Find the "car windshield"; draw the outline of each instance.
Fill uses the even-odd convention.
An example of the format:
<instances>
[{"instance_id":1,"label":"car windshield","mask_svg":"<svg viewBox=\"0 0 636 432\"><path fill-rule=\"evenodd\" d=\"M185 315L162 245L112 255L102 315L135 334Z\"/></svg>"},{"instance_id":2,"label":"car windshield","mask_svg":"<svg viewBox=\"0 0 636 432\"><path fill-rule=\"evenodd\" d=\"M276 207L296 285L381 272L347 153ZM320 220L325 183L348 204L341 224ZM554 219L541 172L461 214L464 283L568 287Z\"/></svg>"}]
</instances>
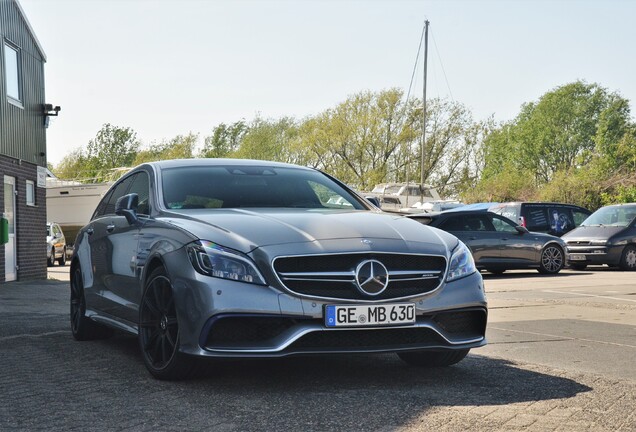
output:
<instances>
[{"instance_id":1,"label":"car windshield","mask_svg":"<svg viewBox=\"0 0 636 432\"><path fill-rule=\"evenodd\" d=\"M580 226L621 226L626 227L633 221L636 216L636 206L607 206L609 207L604 207L598 210L588 217Z\"/></svg>"},{"instance_id":2,"label":"car windshield","mask_svg":"<svg viewBox=\"0 0 636 432\"><path fill-rule=\"evenodd\" d=\"M195 166L164 169L162 173L163 197L165 206L170 209L235 208L264 207L271 208L299 208L366 209L364 205L346 189L318 171L282 167L230 165L226 166Z\"/></svg>"}]
</instances>

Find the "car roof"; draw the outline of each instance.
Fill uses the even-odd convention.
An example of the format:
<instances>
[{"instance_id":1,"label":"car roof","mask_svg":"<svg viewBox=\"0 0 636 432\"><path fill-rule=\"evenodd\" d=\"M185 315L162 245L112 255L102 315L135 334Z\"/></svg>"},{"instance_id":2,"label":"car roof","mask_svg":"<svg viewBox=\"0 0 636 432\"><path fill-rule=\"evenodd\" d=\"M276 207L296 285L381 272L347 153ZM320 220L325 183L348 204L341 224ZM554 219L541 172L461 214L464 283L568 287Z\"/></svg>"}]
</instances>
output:
<instances>
[{"instance_id":1,"label":"car roof","mask_svg":"<svg viewBox=\"0 0 636 432\"><path fill-rule=\"evenodd\" d=\"M156 161L144 163L143 165L149 165L160 169L184 167L215 166L265 166L277 168L292 168L309 170L313 170L307 167L279 162L260 160L245 159L213 158L193 158L191 159L179 159Z\"/></svg>"},{"instance_id":2,"label":"car roof","mask_svg":"<svg viewBox=\"0 0 636 432\"><path fill-rule=\"evenodd\" d=\"M499 203L492 206L494 207L515 206L519 205L528 206L557 206L568 207L579 208L587 210L583 207L579 206L575 204L556 202L537 202L517 201L509 202Z\"/></svg>"}]
</instances>

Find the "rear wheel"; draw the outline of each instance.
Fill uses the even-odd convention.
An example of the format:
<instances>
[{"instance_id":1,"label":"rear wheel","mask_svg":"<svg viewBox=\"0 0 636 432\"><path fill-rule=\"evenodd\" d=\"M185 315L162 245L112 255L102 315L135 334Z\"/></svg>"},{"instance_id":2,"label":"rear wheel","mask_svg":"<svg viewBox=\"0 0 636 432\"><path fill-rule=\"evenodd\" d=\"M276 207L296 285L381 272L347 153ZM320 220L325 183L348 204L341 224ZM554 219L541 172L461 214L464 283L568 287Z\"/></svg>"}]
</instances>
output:
<instances>
[{"instance_id":1,"label":"rear wheel","mask_svg":"<svg viewBox=\"0 0 636 432\"><path fill-rule=\"evenodd\" d=\"M565 263L563 250L558 246L552 244L545 247L541 253L541 258L539 266L538 271L543 274L557 274L563 268Z\"/></svg>"},{"instance_id":2,"label":"rear wheel","mask_svg":"<svg viewBox=\"0 0 636 432\"><path fill-rule=\"evenodd\" d=\"M151 374L158 379L171 380L184 379L194 373L195 361L193 357L179 351L180 343L179 327L171 282L163 268L157 268L151 274L145 287L140 306L139 331L139 341L145 365Z\"/></svg>"},{"instance_id":3,"label":"rear wheel","mask_svg":"<svg viewBox=\"0 0 636 432\"><path fill-rule=\"evenodd\" d=\"M112 335L112 329L102 326L86 317L86 302L84 292L82 273L78 264L72 272L70 284L71 288L70 303L70 316L72 335L76 340L81 341L106 338Z\"/></svg>"},{"instance_id":4,"label":"rear wheel","mask_svg":"<svg viewBox=\"0 0 636 432\"><path fill-rule=\"evenodd\" d=\"M410 365L420 367L446 367L457 363L464 359L470 350L468 348L463 350L452 350L430 351L421 351L399 352L398 355L403 361Z\"/></svg>"},{"instance_id":5,"label":"rear wheel","mask_svg":"<svg viewBox=\"0 0 636 432\"><path fill-rule=\"evenodd\" d=\"M587 267L587 265L585 264L570 264L570 267L571 269L581 271L586 269Z\"/></svg>"},{"instance_id":6,"label":"rear wheel","mask_svg":"<svg viewBox=\"0 0 636 432\"><path fill-rule=\"evenodd\" d=\"M624 250L621 257L620 266L622 270L631 271L636 270L636 247L632 245L627 245Z\"/></svg>"}]
</instances>

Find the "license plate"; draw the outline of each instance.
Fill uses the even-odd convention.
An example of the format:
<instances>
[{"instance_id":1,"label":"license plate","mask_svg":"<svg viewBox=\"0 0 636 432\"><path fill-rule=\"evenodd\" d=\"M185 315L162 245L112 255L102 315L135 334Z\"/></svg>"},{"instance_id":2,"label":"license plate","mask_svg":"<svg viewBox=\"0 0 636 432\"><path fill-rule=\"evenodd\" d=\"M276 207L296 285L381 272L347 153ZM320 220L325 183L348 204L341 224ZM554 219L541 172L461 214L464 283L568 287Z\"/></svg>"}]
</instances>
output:
<instances>
[{"instance_id":1,"label":"license plate","mask_svg":"<svg viewBox=\"0 0 636 432\"><path fill-rule=\"evenodd\" d=\"M328 305L325 309L325 325L328 327L354 327L371 326L394 325L415 324L415 305L412 303L397 303L395 304L367 305Z\"/></svg>"},{"instance_id":2,"label":"license plate","mask_svg":"<svg viewBox=\"0 0 636 432\"><path fill-rule=\"evenodd\" d=\"M569 258L571 261L582 261L586 260L586 256L583 254L571 254L570 253Z\"/></svg>"}]
</instances>

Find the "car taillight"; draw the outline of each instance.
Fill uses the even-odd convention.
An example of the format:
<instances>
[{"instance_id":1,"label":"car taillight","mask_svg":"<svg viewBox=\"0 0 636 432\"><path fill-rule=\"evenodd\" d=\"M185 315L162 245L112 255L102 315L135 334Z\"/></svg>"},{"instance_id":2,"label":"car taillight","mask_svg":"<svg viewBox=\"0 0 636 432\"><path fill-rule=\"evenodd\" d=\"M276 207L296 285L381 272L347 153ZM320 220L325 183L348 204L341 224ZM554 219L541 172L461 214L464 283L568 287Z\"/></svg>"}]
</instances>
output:
<instances>
[{"instance_id":1,"label":"car taillight","mask_svg":"<svg viewBox=\"0 0 636 432\"><path fill-rule=\"evenodd\" d=\"M519 218L520 226L525 227L526 227L526 224L525 217L521 216Z\"/></svg>"}]
</instances>

